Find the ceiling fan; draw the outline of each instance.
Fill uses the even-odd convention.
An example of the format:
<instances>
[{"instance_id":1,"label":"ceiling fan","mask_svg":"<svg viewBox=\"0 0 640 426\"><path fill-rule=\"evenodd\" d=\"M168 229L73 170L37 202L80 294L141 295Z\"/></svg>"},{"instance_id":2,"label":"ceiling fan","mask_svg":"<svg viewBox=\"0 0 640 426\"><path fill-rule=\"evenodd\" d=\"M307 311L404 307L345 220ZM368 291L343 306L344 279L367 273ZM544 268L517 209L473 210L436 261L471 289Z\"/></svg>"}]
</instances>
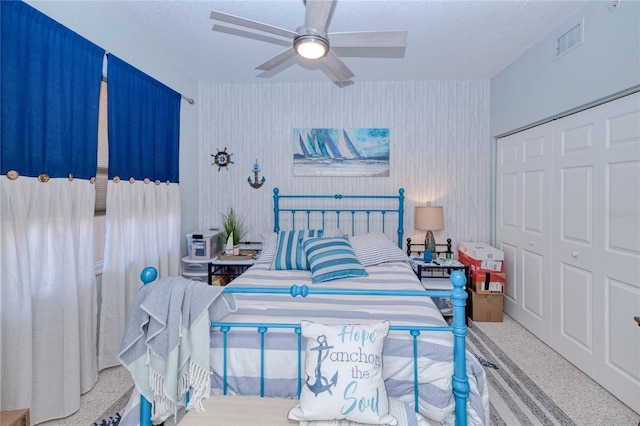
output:
<instances>
[{"instance_id":1,"label":"ceiling fan","mask_svg":"<svg viewBox=\"0 0 640 426\"><path fill-rule=\"evenodd\" d=\"M319 61L336 85L343 87L352 84L353 73L331 48L336 47L381 47L402 48L406 47L407 31L402 30L380 31L340 32L328 33L327 30L334 5L336 0L306 0L305 23L294 31L217 11L211 11L210 19L219 21L284 37L291 40L293 45L257 66L257 70L270 71L297 55L312 61Z\"/></svg>"}]
</instances>

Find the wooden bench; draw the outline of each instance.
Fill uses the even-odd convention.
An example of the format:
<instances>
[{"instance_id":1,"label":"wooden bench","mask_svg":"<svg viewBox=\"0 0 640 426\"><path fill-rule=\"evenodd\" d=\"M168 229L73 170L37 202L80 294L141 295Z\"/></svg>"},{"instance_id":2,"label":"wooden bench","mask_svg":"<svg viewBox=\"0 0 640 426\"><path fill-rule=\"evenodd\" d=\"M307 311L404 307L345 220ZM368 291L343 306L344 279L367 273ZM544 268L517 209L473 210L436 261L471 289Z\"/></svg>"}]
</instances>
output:
<instances>
[{"instance_id":1,"label":"wooden bench","mask_svg":"<svg viewBox=\"0 0 640 426\"><path fill-rule=\"evenodd\" d=\"M298 401L294 399L264 398L253 396L226 396L216 395L202 401L206 412L198 413L193 410L186 414L179 424L181 426L200 426L204 425L225 426L251 426L255 425L268 426L300 425L298 421L291 421L287 419L288 411L296 405Z\"/></svg>"},{"instance_id":2,"label":"wooden bench","mask_svg":"<svg viewBox=\"0 0 640 426\"><path fill-rule=\"evenodd\" d=\"M0 426L30 426L30 416L29 409L17 409L19 410L4 411L0 412Z\"/></svg>"}]
</instances>

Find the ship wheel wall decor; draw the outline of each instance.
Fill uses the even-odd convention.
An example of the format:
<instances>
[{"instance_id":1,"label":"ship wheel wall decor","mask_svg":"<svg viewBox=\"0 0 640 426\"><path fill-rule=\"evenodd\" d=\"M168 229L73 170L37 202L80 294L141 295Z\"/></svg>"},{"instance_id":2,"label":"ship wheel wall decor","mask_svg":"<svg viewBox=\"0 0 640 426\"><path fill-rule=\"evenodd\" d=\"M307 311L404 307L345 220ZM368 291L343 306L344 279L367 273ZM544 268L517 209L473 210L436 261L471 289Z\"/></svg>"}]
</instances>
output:
<instances>
[{"instance_id":1,"label":"ship wheel wall decor","mask_svg":"<svg viewBox=\"0 0 640 426\"><path fill-rule=\"evenodd\" d=\"M218 150L216 154L211 154L212 157L214 157L214 163L211 165L218 165L218 172L223 166L228 170L229 165L235 163L231 159L232 154L227 153L227 146L223 150L217 149Z\"/></svg>"}]
</instances>

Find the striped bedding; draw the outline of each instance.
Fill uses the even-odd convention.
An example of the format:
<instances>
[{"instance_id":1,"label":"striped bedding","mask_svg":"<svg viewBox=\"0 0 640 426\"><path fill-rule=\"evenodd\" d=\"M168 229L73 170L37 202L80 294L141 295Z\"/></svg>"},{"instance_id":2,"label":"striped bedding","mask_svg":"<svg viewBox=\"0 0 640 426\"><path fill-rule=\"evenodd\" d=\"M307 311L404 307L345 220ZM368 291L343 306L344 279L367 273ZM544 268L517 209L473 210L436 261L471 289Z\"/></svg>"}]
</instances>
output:
<instances>
[{"instance_id":1,"label":"striped bedding","mask_svg":"<svg viewBox=\"0 0 640 426\"><path fill-rule=\"evenodd\" d=\"M229 322L276 323L298 323L302 319L329 324L369 322L388 320L394 325L427 325L442 326L446 324L430 297L309 295L305 298L276 294L235 294L239 310L224 319ZM455 401L452 393L451 378L453 374L453 338L450 332L422 332L418 338L419 368L419 413L431 421L454 424ZM271 328L265 335L265 369L264 396L295 398L298 392L297 369L297 337L291 330ZM253 329L233 329L228 334L227 394L260 395L260 335ZM414 406L413 363L412 337L405 331L391 331L385 341L383 353L383 374L389 397L395 397ZM418 290L423 289L407 262L391 262L367 267L368 277L341 279L313 285L329 288L360 289L395 289ZM258 263L230 284L235 287L289 287L294 284L310 284L312 274L307 270L270 270L268 264ZM469 378L468 425L488 424L488 396L484 370L473 356L467 353L467 374ZM222 333L212 328L211 338L212 393L222 393L223 362L222 346L223 342Z\"/></svg>"}]
</instances>

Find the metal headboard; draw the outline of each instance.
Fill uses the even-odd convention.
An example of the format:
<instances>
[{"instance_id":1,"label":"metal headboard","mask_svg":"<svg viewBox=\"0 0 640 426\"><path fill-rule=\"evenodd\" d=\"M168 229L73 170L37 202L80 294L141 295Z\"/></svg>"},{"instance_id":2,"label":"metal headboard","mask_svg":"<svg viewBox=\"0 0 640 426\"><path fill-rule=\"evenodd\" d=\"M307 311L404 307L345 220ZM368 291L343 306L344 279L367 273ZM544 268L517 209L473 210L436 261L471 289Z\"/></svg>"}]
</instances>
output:
<instances>
[{"instance_id":1,"label":"metal headboard","mask_svg":"<svg viewBox=\"0 0 640 426\"><path fill-rule=\"evenodd\" d=\"M295 227L296 212L306 217L306 228L311 226L312 215L320 215L322 230L325 226L327 214L335 215L337 228L340 228L341 214L346 215L351 218L351 235L355 235L356 229L356 216L363 216L366 220L366 232L371 232L372 215L381 215L381 232L385 232L387 214L397 215L398 224L397 229L397 246L402 249L404 231L403 227L404 211L404 189L400 188L397 195L345 195L341 194L325 195L282 195L277 187L273 190L274 206L274 232L280 232L281 214L287 212L291 213L291 223ZM397 207L389 208L366 208L339 207L341 200L397 200ZM281 207L281 199L316 200L324 199L337 201L328 207Z\"/></svg>"}]
</instances>

